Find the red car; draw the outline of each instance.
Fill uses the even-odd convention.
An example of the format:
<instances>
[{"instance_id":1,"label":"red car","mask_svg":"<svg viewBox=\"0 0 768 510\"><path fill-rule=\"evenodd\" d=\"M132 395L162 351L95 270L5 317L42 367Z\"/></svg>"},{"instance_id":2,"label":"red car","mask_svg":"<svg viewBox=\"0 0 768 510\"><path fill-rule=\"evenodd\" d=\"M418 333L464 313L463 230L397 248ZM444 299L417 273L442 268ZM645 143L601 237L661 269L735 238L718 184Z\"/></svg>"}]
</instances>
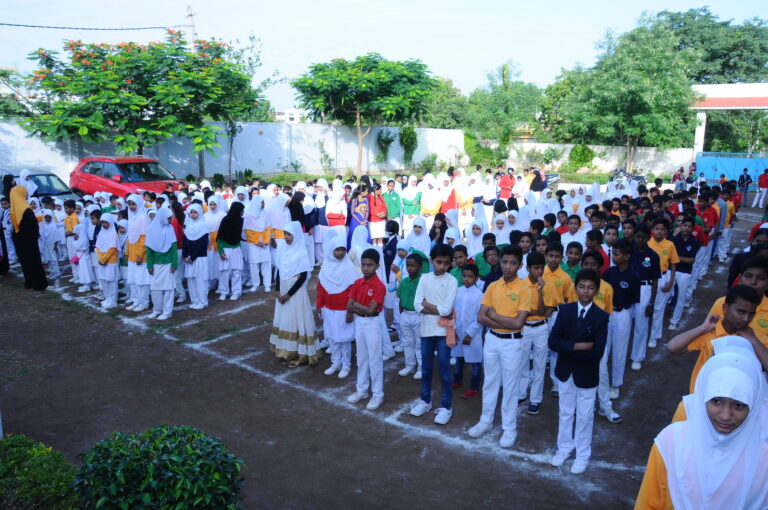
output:
<instances>
[{"instance_id":1,"label":"red car","mask_svg":"<svg viewBox=\"0 0 768 510\"><path fill-rule=\"evenodd\" d=\"M167 184L172 184L175 190L180 182L175 175L160 164L157 160L140 156L123 157L101 156L82 158L70 175L70 188L80 196L97 192L106 192L123 197L128 194L148 191L159 193L165 190Z\"/></svg>"}]
</instances>

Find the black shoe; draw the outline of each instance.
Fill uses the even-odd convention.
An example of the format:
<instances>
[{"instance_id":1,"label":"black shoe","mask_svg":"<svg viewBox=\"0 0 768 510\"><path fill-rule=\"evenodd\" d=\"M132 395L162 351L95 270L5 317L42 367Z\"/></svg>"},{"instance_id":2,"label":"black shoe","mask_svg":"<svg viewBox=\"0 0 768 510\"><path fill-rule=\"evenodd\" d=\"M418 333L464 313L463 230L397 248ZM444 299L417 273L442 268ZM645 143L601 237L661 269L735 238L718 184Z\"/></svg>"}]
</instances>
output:
<instances>
[{"instance_id":1,"label":"black shoe","mask_svg":"<svg viewBox=\"0 0 768 510\"><path fill-rule=\"evenodd\" d=\"M551 396L554 398L558 398L559 396L558 390L554 388L551 391Z\"/></svg>"},{"instance_id":2,"label":"black shoe","mask_svg":"<svg viewBox=\"0 0 768 510\"><path fill-rule=\"evenodd\" d=\"M518 399L518 405L520 405L527 401L527 397L522 398Z\"/></svg>"},{"instance_id":3,"label":"black shoe","mask_svg":"<svg viewBox=\"0 0 768 510\"><path fill-rule=\"evenodd\" d=\"M531 415L535 415L539 414L540 410L540 404L530 404L527 409L527 413Z\"/></svg>"}]
</instances>

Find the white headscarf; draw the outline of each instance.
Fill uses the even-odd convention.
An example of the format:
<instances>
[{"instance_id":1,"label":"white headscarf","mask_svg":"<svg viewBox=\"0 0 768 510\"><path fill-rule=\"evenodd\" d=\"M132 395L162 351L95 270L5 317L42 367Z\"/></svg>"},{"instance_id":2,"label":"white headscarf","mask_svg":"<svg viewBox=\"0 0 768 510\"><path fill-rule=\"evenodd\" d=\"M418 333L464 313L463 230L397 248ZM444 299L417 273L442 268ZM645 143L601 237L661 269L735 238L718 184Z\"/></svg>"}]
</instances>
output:
<instances>
[{"instance_id":1,"label":"white headscarf","mask_svg":"<svg viewBox=\"0 0 768 510\"><path fill-rule=\"evenodd\" d=\"M754 355L746 356L738 352L723 352L712 357L705 363L697 379L694 393L688 396L687 419L667 426L654 440L665 464L670 497L675 508L681 510L728 508L751 510L765 509L768 504L768 486L765 482L768 472L768 444L762 438L766 424L765 381ZM749 412L744 422L729 434L719 434L713 426L706 411L706 403L714 397L732 398L749 406Z\"/></svg>"},{"instance_id":2,"label":"white headscarf","mask_svg":"<svg viewBox=\"0 0 768 510\"><path fill-rule=\"evenodd\" d=\"M326 203L328 199L329 190L327 181L323 178L317 180L315 188L316 194L314 198L315 205L319 210L326 206Z\"/></svg>"},{"instance_id":3,"label":"white headscarf","mask_svg":"<svg viewBox=\"0 0 768 510\"><path fill-rule=\"evenodd\" d=\"M247 206L249 200L249 194L247 188L244 186L237 186L233 198L232 203L236 202L240 202ZM242 194L246 197L243 200L239 199L237 195Z\"/></svg>"},{"instance_id":4,"label":"white headscarf","mask_svg":"<svg viewBox=\"0 0 768 510\"><path fill-rule=\"evenodd\" d=\"M204 216L205 222L210 233L218 232L220 224L226 213L224 206L227 202L220 197L213 195L208 198L209 210ZM214 212L210 207L211 203L216 205L216 211Z\"/></svg>"},{"instance_id":5,"label":"white headscarf","mask_svg":"<svg viewBox=\"0 0 768 510\"><path fill-rule=\"evenodd\" d=\"M507 216L508 215L500 213L493 218L492 232L496 237L496 244L507 244L509 241L509 234L515 227L509 224ZM500 231L497 225L498 221L503 221L503 226ZM510 213L514 213L515 218L517 218L517 211L512 210L506 212Z\"/></svg>"},{"instance_id":6,"label":"white headscarf","mask_svg":"<svg viewBox=\"0 0 768 510\"><path fill-rule=\"evenodd\" d=\"M40 226L40 231L41 241L43 245L49 245L55 243L58 237L58 229L56 224L54 212L46 209L43 213L43 220ZM45 220L45 216L51 216L51 221L49 222Z\"/></svg>"},{"instance_id":7,"label":"white headscarf","mask_svg":"<svg viewBox=\"0 0 768 510\"><path fill-rule=\"evenodd\" d=\"M290 197L281 192L270 202L268 222L271 227L277 229L283 229L286 224L289 220L290 214L286 206L286 204Z\"/></svg>"},{"instance_id":8,"label":"white headscarf","mask_svg":"<svg viewBox=\"0 0 768 510\"><path fill-rule=\"evenodd\" d=\"M249 230L256 232L264 232L267 228L267 218L263 208L262 209L263 199L261 196L254 196L247 206L245 210L243 228Z\"/></svg>"},{"instance_id":9,"label":"white headscarf","mask_svg":"<svg viewBox=\"0 0 768 510\"><path fill-rule=\"evenodd\" d=\"M449 200L453 191L453 186L451 182L450 177L445 173L440 173L437 178L436 184L439 192L441 201L445 202Z\"/></svg>"},{"instance_id":10,"label":"white headscarf","mask_svg":"<svg viewBox=\"0 0 768 510\"><path fill-rule=\"evenodd\" d=\"M429 210L433 210L439 207L442 202L441 194L438 188L437 190L435 177L431 174L426 174L422 183L422 190L421 203L424 209Z\"/></svg>"},{"instance_id":11,"label":"white headscarf","mask_svg":"<svg viewBox=\"0 0 768 510\"><path fill-rule=\"evenodd\" d=\"M473 205L473 216L480 224L484 233L490 232L490 227L487 222L485 211L483 204L479 203ZM465 234L468 238L468 233L465 232Z\"/></svg>"},{"instance_id":12,"label":"white headscarf","mask_svg":"<svg viewBox=\"0 0 768 510\"><path fill-rule=\"evenodd\" d=\"M466 235L466 247L468 252L468 256L471 257L483 252L482 238L486 232L483 228L483 224L475 218L465 233ZM473 226L477 226L481 228L481 234L475 235L473 231Z\"/></svg>"},{"instance_id":13,"label":"white headscarf","mask_svg":"<svg viewBox=\"0 0 768 510\"><path fill-rule=\"evenodd\" d=\"M281 279L287 279L304 272L310 271L311 267L308 258L301 224L297 221L292 221L285 225L284 232L293 236L293 240L289 245L287 241L278 245L277 254L277 268Z\"/></svg>"},{"instance_id":14,"label":"white headscarf","mask_svg":"<svg viewBox=\"0 0 768 510\"><path fill-rule=\"evenodd\" d=\"M28 195L27 195L30 199L38 188L37 184L32 180L30 171L25 169L20 171L19 182L16 184L24 186L27 189Z\"/></svg>"},{"instance_id":15,"label":"white headscarf","mask_svg":"<svg viewBox=\"0 0 768 510\"><path fill-rule=\"evenodd\" d=\"M418 180L416 176L412 175L408 177L408 185L402 190L401 194L401 198L407 200L413 200L419 192Z\"/></svg>"},{"instance_id":16,"label":"white headscarf","mask_svg":"<svg viewBox=\"0 0 768 510\"><path fill-rule=\"evenodd\" d=\"M202 206L198 204L191 204L186 211L187 216L184 225L184 236L191 241L195 241L209 234L209 228L204 216ZM189 213L194 210L198 213L198 217L196 220L192 219Z\"/></svg>"},{"instance_id":17,"label":"white headscarf","mask_svg":"<svg viewBox=\"0 0 768 510\"><path fill-rule=\"evenodd\" d=\"M176 240L175 232L170 222L174 212L167 208L160 208L157 212L154 218L147 229L146 240L145 245L149 248L158 253L164 253L168 251Z\"/></svg>"},{"instance_id":18,"label":"white headscarf","mask_svg":"<svg viewBox=\"0 0 768 510\"><path fill-rule=\"evenodd\" d=\"M134 244L138 242L141 236L146 234L148 222L148 217L144 207L144 203L140 196L136 194L131 194L126 201L135 203L138 209L134 212L128 209L128 242Z\"/></svg>"},{"instance_id":19,"label":"white headscarf","mask_svg":"<svg viewBox=\"0 0 768 510\"><path fill-rule=\"evenodd\" d=\"M448 226L450 227L459 228L459 220L458 209L449 209L445 214Z\"/></svg>"},{"instance_id":20,"label":"white headscarf","mask_svg":"<svg viewBox=\"0 0 768 510\"><path fill-rule=\"evenodd\" d=\"M413 226L422 226L422 232L419 236L413 229L406 238L412 249L418 250L427 256L429 256L431 242L424 218L420 216L414 219Z\"/></svg>"},{"instance_id":21,"label":"white headscarf","mask_svg":"<svg viewBox=\"0 0 768 510\"><path fill-rule=\"evenodd\" d=\"M454 227L449 227L446 231L444 238L446 245L448 237L455 240L455 241L453 246L462 245L463 241L459 229Z\"/></svg>"},{"instance_id":22,"label":"white headscarf","mask_svg":"<svg viewBox=\"0 0 768 510\"><path fill-rule=\"evenodd\" d=\"M327 201L325 212L327 217L328 214L339 214L346 217L347 213L347 204L344 198L344 190L342 182L338 180L334 181L333 188L331 191L330 197Z\"/></svg>"},{"instance_id":23,"label":"white headscarf","mask_svg":"<svg viewBox=\"0 0 768 510\"><path fill-rule=\"evenodd\" d=\"M73 229L73 233L78 237L74 241L74 247L76 252L89 252L89 241L87 236L86 225L83 223L78 223Z\"/></svg>"},{"instance_id":24,"label":"white headscarf","mask_svg":"<svg viewBox=\"0 0 768 510\"><path fill-rule=\"evenodd\" d=\"M528 231L530 227L531 213L531 205L527 205L520 207L515 225L515 230L519 230L523 232Z\"/></svg>"},{"instance_id":25,"label":"white headscarf","mask_svg":"<svg viewBox=\"0 0 768 510\"><path fill-rule=\"evenodd\" d=\"M118 234L115 225L115 216L109 213L101 215L100 222L109 222L109 226L106 229L103 225L97 236L95 247L102 253L107 253L111 248L118 249Z\"/></svg>"},{"instance_id":26,"label":"white headscarf","mask_svg":"<svg viewBox=\"0 0 768 510\"><path fill-rule=\"evenodd\" d=\"M329 294L338 294L344 291L355 282L357 275L357 271L353 263L345 253L341 260L337 259L333 253L335 249L340 248L346 249L346 240L341 236L335 233L329 239L325 239L324 246L324 256L320 271L318 276L320 283Z\"/></svg>"}]
</instances>

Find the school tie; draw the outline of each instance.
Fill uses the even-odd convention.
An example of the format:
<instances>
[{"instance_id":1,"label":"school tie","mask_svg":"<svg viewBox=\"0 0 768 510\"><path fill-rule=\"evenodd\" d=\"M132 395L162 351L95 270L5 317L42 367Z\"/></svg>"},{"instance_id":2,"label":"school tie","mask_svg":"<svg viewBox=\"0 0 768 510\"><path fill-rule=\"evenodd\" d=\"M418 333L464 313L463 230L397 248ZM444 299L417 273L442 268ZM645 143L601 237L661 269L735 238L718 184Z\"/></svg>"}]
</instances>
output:
<instances>
[{"instance_id":1,"label":"school tie","mask_svg":"<svg viewBox=\"0 0 768 510\"><path fill-rule=\"evenodd\" d=\"M582 326L585 315L585 308L582 308L579 314L578 321L578 326L581 327L581 324Z\"/></svg>"},{"instance_id":2,"label":"school tie","mask_svg":"<svg viewBox=\"0 0 768 510\"><path fill-rule=\"evenodd\" d=\"M609 247L607 255L608 257L609 266L613 266L613 264L611 252L612 249Z\"/></svg>"}]
</instances>

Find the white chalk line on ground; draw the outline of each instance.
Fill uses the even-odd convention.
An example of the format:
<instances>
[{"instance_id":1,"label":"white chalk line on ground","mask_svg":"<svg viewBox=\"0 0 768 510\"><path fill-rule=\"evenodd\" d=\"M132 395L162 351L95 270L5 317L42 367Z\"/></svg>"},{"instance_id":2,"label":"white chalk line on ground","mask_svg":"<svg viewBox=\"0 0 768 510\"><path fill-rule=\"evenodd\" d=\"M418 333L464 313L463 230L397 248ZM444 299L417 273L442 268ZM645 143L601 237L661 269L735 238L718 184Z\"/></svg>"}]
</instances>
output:
<instances>
[{"instance_id":1,"label":"white chalk line on ground","mask_svg":"<svg viewBox=\"0 0 768 510\"><path fill-rule=\"evenodd\" d=\"M564 476L570 476L568 486L582 502L593 493L606 494L606 488L583 479L564 474L564 468L555 468L550 465L551 453L531 453L510 449L502 449L494 438L493 430L478 440L462 437L467 431L450 429L451 433L442 431L430 426L418 426L402 421L401 418L407 416L413 401L402 404L398 409L389 414L365 411L365 403L354 405L346 402L346 397L355 388L326 388L322 390L292 381L294 375L300 374L302 370L292 370L276 375L243 362L268 351L264 349L237 356L228 356L207 347L212 344L242 334L248 333L272 324L267 323L237 330L203 342L193 342L183 341L167 331L158 333L146 322L148 314L132 317L119 314L115 317L126 326L144 332L156 332L166 340L181 344L192 350L271 381L321 400L335 407L349 411L360 412L365 416L384 424L400 429L405 437L418 437L438 440L448 448L460 448L468 453L484 455L508 464L512 459L524 462L513 462L511 466L553 481L562 481ZM50 289L65 300L77 302L91 309L105 314L109 311L94 303L93 295L73 295L63 288L57 286ZM646 470L644 465L631 466L592 459L589 468L596 469L641 474ZM623 495L615 495L631 503L632 499ZM247 309L247 304L237 308ZM176 327L187 327L187 323ZM163 327L161 321L157 326ZM493 429L498 433L499 427Z\"/></svg>"}]
</instances>

